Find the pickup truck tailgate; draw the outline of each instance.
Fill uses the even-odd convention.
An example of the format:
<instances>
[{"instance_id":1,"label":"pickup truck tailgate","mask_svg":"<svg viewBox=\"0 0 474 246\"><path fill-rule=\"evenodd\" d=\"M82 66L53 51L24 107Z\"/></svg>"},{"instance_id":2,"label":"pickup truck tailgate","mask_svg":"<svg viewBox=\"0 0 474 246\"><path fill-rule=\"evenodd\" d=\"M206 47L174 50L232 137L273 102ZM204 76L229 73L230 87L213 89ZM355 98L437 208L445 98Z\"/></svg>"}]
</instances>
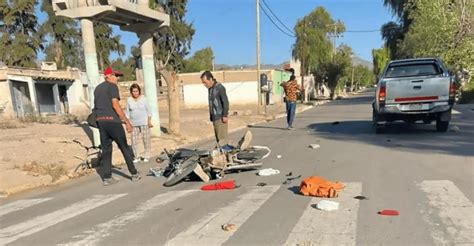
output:
<instances>
[{"instance_id":1,"label":"pickup truck tailgate","mask_svg":"<svg viewBox=\"0 0 474 246\"><path fill-rule=\"evenodd\" d=\"M386 104L392 104L394 103L399 104L416 103L427 102L432 102L449 101L449 89L450 81L449 77L430 77L424 76L422 77L414 77L398 78L386 79Z\"/></svg>"}]
</instances>

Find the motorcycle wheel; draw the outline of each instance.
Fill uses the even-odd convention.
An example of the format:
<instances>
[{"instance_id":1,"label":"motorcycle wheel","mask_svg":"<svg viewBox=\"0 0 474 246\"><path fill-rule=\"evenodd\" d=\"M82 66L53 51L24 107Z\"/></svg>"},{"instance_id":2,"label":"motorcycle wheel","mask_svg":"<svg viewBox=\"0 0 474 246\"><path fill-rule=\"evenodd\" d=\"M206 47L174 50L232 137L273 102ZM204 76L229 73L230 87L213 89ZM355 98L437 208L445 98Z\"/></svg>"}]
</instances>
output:
<instances>
[{"instance_id":1,"label":"motorcycle wheel","mask_svg":"<svg viewBox=\"0 0 474 246\"><path fill-rule=\"evenodd\" d=\"M199 156L191 156L191 157L184 161L174 172L170 174L166 182L162 184L166 187L170 187L175 185L182 181L185 178L194 171L194 170L198 164L199 160Z\"/></svg>"}]
</instances>

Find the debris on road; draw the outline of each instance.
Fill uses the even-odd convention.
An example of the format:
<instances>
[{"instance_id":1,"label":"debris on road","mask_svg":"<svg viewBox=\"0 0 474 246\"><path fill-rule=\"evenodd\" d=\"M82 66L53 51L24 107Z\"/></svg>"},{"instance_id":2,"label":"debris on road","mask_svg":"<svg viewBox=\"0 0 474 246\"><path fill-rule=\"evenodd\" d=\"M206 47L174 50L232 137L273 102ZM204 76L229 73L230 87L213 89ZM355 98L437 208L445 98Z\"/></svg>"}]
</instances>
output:
<instances>
[{"instance_id":1,"label":"debris on road","mask_svg":"<svg viewBox=\"0 0 474 246\"><path fill-rule=\"evenodd\" d=\"M269 176L279 174L280 172L279 170L271 168L266 168L268 169L263 169L258 172L257 175L262 176Z\"/></svg>"},{"instance_id":2,"label":"debris on road","mask_svg":"<svg viewBox=\"0 0 474 246\"><path fill-rule=\"evenodd\" d=\"M321 201L317 203L316 208L317 206L317 209L325 211L331 211L338 210L339 208L339 203L337 202L325 200L321 200Z\"/></svg>"},{"instance_id":3,"label":"debris on road","mask_svg":"<svg viewBox=\"0 0 474 246\"><path fill-rule=\"evenodd\" d=\"M287 177L292 176L292 172L288 172L290 173L286 174Z\"/></svg>"},{"instance_id":4,"label":"debris on road","mask_svg":"<svg viewBox=\"0 0 474 246\"><path fill-rule=\"evenodd\" d=\"M396 210L382 210L378 212L379 215L394 216L398 216L399 214L400 213Z\"/></svg>"},{"instance_id":5,"label":"debris on road","mask_svg":"<svg viewBox=\"0 0 474 246\"><path fill-rule=\"evenodd\" d=\"M452 127L451 127L450 131L453 132L459 132L460 128L458 126L454 126Z\"/></svg>"},{"instance_id":6,"label":"debris on road","mask_svg":"<svg viewBox=\"0 0 474 246\"><path fill-rule=\"evenodd\" d=\"M309 147L313 149L321 148L320 147L320 145L316 144L310 144Z\"/></svg>"},{"instance_id":7,"label":"debris on road","mask_svg":"<svg viewBox=\"0 0 474 246\"><path fill-rule=\"evenodd\" d=\"M282 158L282 155L277 155L278 160L279 159Z\"/></svg>"},{"instance_id":8,"label":"debris on road","mask_svg":"<svg viewBox=\"0 0 474 246\"><path fill-rule=\"evenodd\" d=\"M299 190L301 195L308 196L322 197L329 198L338 197L338 193L344 188L343 184L339 182L334 182L328 181L318 176L313 176L304 179L301 183Z\"/></svg>"},{"instance_id":9,"label":"debris on road","mask_svg":"<svg viewBox=\"0 0 474 246\"><path fill-rule=\"evenodd\" d=\"M262 183L259 183L256 185L262 187L267 185L267 183L261 182Z\"/></svg>"},{"instance_id":10,"label":"debris on road","mask_svg":"<svg viewBox=\"0 0 474 246\"><path fill-rule=\"evenodd\" d=\"M286 179L290 181L301 178L302 176L303 175L299 175L296 177L290 177Z\"/></svg>"},{"instance_id":11,"label":"debris on road","mask_svg":"<svg viewBox=\"0 0 474 246\"><path fill-rule=\"evenodd\" d=\"M363 200L368 200L370 199L364 196L355 196L354 199Z\"/></svg>"},{"instance_id":12,"label":"debris on road","mask_svg":"<svg viewBox=\"0 0 474 246\"><path fill-rule=\"evenodd\" d=\"M240 187L236 185L234 180L227 180L229 181L224 181L213 184L205 185L201 187L201 190L206 191L218 190L233 189Z\"/></svg>"},{"instance_id":13,"label":"debris on road","mask_svg":"<svg viewBox=\"0 0 474 246\"><path fill-rule=\"evenodd\" d=\"M291 184L292 180L298 179L302 177L303 176L299 175L296 177L289 177L282 183L286 185L287 184ZM292 172L291 172L286 175L287 176L291 176L292 174Z\"/></svg>"},{"instance_id":14,"label":"debris on road","mask_svg":"<svg viewBox=\"0 0 474 246\"><path fill-rule=\"evenodd\" d=\"M236 229L236 225L234 224L226 224L222 225L222 230L227 231L235 231Z\"/></svg>"},{"instance_id":15,"label":"debris on road","mask_svg":"<svg viewBox=\"0 0 474 246\"><path fill-rule=\"evenodd\" d=\"M165 170L164 168L160 168L156 167L154 168L150 168L149 171L150 176L160 177L164 175Z\"/></svg>"}]
</instances>

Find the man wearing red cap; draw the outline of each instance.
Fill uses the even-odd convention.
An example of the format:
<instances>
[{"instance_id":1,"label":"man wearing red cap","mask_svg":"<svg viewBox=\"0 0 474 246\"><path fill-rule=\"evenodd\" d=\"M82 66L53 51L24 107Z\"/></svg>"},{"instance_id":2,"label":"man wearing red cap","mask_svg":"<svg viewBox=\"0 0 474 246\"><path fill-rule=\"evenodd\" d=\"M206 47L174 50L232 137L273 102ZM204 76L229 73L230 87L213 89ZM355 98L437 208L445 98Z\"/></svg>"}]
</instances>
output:
<instances>
[{"instance_id":1,"label":"man wearing red cap","mask_svg":"<svg viewBox=\"0 0 474 246\"><path fill-rule=\"evenodd\" d=\"M133 162L133 154L128 144L125 132L123 128L122 123L126 125L127 132L131 132L133 127L128 119L125 115L119 103L120 98L119 91L117 84L118 80L117 76L123 75L109 67L104 70L105 81L98 85L94 92L94 105L97 116L98 129L100 133L101 147L102 151L101 166L103 173L103 183L105 186L113 184L117 182L117 180L112 178L112 174L111 170L112 164L112 141L115 141L122 153L126 162L129 172L132 174L131 181L137 181L141 179Z\"/></svg>"}]
</instances>

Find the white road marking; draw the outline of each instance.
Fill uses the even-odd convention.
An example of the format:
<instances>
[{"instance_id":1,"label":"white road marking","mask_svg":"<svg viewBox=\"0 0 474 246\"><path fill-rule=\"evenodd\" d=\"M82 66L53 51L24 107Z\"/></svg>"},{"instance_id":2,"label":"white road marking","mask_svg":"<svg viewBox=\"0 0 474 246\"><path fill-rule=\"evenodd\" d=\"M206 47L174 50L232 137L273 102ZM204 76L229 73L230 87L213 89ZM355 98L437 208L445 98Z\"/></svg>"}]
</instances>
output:
<instances>
[{"instance_id":1,"label":"white road marking","mask_svg":"<svg viewBox=\"0 0 474 246\"><path fill-rule=\"evenodd\" d=\"M474 245L474 209L473 204L451 181L445 180L438 180L436 181L424 181L418 184L419 189L426 193L430 206L428 211L422 209L423 218L430 224L431 236L434 240L434 244L441 245ZM438 225L440 221L443 225Z\"/></svg>"},{"instance_id":2,"label":"white road marking","mask_svg":"<svg viewBox=\"0 0 474 246\"><path fill-rule=\"evenodd\" d=\"M90 230L85 231L81 234L73 237L76 241L69 242L61 245L95 245L105 238L111 235L119 230L130 222L136 221L144 217L148 211L159 208L180 198L191 194L198 191L196 190L189 190L185 191L173 191L158 195L146 201L142 204L132 211L128 212L109 221L101 224L97 225Z\"/></svg>"},{"instance_id":3,"label":"white road marking","mask_svg":"<svg viewBox=\"0 0 474 246\"><path fill-rule=\"evenodd\" d=\"M360 200L354 199L355 196L361 195L362 189L362 184L357 181L352 183L345 183L346 186L340 194L338 198L313 198L301 217L297 223L293 228L285 244L286 245L356 245L356 236L357 218ZM319 210L314 207L317 203L324 199L339 202L339 210L330 212Z\"/></svg>"},{"instance_id":4,"label":"white road marking","mask_svg":"<svg viewBox=\"0 0 474 246\"><path fill-rule=\"evenodd\" d=\"M0 207L0 217L7 214L26 208L52 199L53 198L42 198L38 199L26 199L20 200L4 205Z\"/></svg>"},{"instance_id":5,"label":"white road marking","mask_svg":"<svg viewBox=\"0 0 474 246\"><path fill-rule=\"evenodd\" d=\"M96 195L91 198L73 204L64 208L32 219L0 230L0 245L4 245L17 240L20 238L25 237L40 231L81 214L126 195L127 194L115 194L111 195Z\"/></svg>"},{"instance_id":6,"label":"white road marking","mask_svg":"<svg viewBox=\"0 0 474 246\"><path fill-rule=\"evenodd\" d=\"M227 206L219 209L214 213L209 214L204 217L185 231L180 233L175 237L165 244L167 245L208 245L220 245L227 241L235 232L229 231L225 231L221 229L221 225L228 223L235 224L237 229L256 211L279 189L279 186L267 186L263 187L249 188L247 191L239 196Z\"/></svg>"},{"instance_id":7,"label":"white road marking","mask_svg":"<svg viewBox=\"0 0 474 246\"><path fill-rule=\"evenodd\" d=\"M451 113L456 115L459 114L463 114L461 112L456 110L452 109L452 112Z\"/></svg>"}]
</instances>

